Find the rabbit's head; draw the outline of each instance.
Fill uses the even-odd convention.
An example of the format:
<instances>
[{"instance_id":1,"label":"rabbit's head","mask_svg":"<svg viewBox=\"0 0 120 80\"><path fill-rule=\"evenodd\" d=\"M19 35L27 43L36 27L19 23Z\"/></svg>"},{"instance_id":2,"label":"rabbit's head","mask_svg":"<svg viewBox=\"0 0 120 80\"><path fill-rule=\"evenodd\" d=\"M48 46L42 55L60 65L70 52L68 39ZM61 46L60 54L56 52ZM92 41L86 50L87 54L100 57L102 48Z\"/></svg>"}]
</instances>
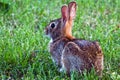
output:
<instances>
[{"instance_id":1,"label":"rabbit's head","mask_svg":"<svg viewBox=\"0 0 120 80\"><path fill-rule=\"evenodd\" d=\"M67 37L71 39L73 38L72 34L72 30L73 20L75 19L76 13L76 2L70 2L67 7L66 5L65 5L61 7L61 18L53 20L52 20L46 28L45 31L46 35L47 35L54 40L58 38L65 37Z\"/></svg>"}]
</instances>

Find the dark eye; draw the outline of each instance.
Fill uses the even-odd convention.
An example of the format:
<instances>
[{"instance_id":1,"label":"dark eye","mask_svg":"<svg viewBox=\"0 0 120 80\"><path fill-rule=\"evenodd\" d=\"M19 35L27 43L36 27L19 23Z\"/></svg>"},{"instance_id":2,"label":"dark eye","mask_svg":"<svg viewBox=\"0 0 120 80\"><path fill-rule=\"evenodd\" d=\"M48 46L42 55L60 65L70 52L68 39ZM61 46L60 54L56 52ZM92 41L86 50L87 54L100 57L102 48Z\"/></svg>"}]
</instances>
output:
<instances>
[{"instance_id":1,"label":"dark eye","mask_svg":"<svg viewBox=\"0 0 120 80\"><path fill-rule=\"evenodd\" d=\"M51 28L54 28L55 27L55 23L52 23L51 26Z\"/></svg>"}]
</instances>

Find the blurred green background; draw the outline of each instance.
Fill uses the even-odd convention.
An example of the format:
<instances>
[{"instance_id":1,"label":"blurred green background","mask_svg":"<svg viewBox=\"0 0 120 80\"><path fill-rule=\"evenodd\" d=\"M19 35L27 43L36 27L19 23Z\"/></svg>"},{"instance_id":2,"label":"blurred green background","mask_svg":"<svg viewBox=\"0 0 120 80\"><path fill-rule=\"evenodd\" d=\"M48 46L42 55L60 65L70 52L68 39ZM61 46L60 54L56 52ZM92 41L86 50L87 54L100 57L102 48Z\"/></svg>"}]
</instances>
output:
<instances>
[{"instance_id":1,"label":"blurred green background","mask_svg":"<svg viewBox=\"0 0 120 80\"><path fill-rule=\"evenodd\" d=\"M62 4L68 4L68 3L73 0L0 0L0 78L1 80L12 79L17 80L15 79L22 80L20 79L27 80L68 80L68 79L64 73L59 73L56 66L55 65L51 60L51 56L48 50L48 44L50 40L50 39L45 36L44 33L44 29L50 21L51 20L62 17L60 12ZM78 6L77 7L77 11L76 18L74 24L73 31L73 35L77 37L78 38L83 38L87 40L97 40L99 41L104 53L104 67L103 76L102 80L120 80L120 0L76 0ZM71 80L96 80L99 78L95 75L94 70L90 72L92 73L87 74L85 71L83 75L77 75L76 73L72 73L71 76Z\"/></svg>"}]
</instances>

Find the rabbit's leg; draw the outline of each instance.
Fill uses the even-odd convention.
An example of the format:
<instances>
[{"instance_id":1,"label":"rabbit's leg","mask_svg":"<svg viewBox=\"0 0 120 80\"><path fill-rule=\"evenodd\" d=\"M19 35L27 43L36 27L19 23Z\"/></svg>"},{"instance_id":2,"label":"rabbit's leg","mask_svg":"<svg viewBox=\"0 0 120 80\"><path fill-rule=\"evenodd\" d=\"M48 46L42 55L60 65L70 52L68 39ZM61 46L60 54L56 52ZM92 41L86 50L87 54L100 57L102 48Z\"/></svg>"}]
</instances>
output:
<instances>
[{"instance_id":1,"label":"rabbit's leg","mask_svg":"<svg viewBox=\"0 0 120 80\"><path fill-rule=\"evenodd\" d=\"M96 46L97 50L96 55L95 68L96 71L98 76L101 77L102 77L102 72L104 68L104 64L103 60L104 58L102 50L98 42L94 42L94 43Z\"/></svg>"},{"instance_id":2,"label":"rabbit's leg","mask_svg":"<svg viewBox=\"0 0 120 80\"><path fill-rule=\"evenodd\" d=\"M65 72L69 78L70 76L70 62L68 58L64 55L62 55L61 59L62 69L61 67L60 71L65 71Z\"/></svg>"},{"instance_id":3,"label":"rabbit's leg","mask_svg":"<svg viewBox=\"0 0 120 80\"><path fill-rule=\"evenodd\" d=\"M102 77L103 65L103 56L101 55L97 55L97 57L95 63L95 69L97 73L98 76L101 77Z\"/></svg>"},{"instance_id":4,"label":"rabbit's leg","mask_svg":"<svg viewBox=\"0 0 120 80\"><path fill-rule=\"evenodd\" d=\"M82 69L81 65L82 67L83 62L79 56L80 54L80 50L78 46L74 43L73 42L69 42L65 47L62 53L62 59L61 57L62 61L61 60L63 68L65 68L67 74L70 75L70 72L74 71L78 70L76 71L81 72L81 67Z\"/></svg>"}]
</instances>

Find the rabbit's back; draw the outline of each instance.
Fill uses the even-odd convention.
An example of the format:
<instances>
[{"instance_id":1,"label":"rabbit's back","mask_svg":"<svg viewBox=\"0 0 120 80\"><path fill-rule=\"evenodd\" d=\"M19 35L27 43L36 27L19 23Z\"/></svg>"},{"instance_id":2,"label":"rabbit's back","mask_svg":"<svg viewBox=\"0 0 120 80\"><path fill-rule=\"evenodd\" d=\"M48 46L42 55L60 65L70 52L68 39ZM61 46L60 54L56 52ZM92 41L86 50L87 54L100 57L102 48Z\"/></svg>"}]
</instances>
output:
<instances>
[{"instance_id":1,"label":"rabbit's back","mask_svg":"<svg viewBox=\"0 0 120 80\"><path fill-rule=\"evenodd\" d=\"M99 43L94 41L94 42L83 40L75 39L71 41L66 44L63 51L62 56L62 61L63 67L68 73L68 74L72 71L76 70L80 72L81 72L86 69L87 70L89 71L92 67L95 67L95 69L98 73L98 75L101 75L101 71L103 70L103 55L101 49L99 45Z\"/></svg>"}]
</instances>

